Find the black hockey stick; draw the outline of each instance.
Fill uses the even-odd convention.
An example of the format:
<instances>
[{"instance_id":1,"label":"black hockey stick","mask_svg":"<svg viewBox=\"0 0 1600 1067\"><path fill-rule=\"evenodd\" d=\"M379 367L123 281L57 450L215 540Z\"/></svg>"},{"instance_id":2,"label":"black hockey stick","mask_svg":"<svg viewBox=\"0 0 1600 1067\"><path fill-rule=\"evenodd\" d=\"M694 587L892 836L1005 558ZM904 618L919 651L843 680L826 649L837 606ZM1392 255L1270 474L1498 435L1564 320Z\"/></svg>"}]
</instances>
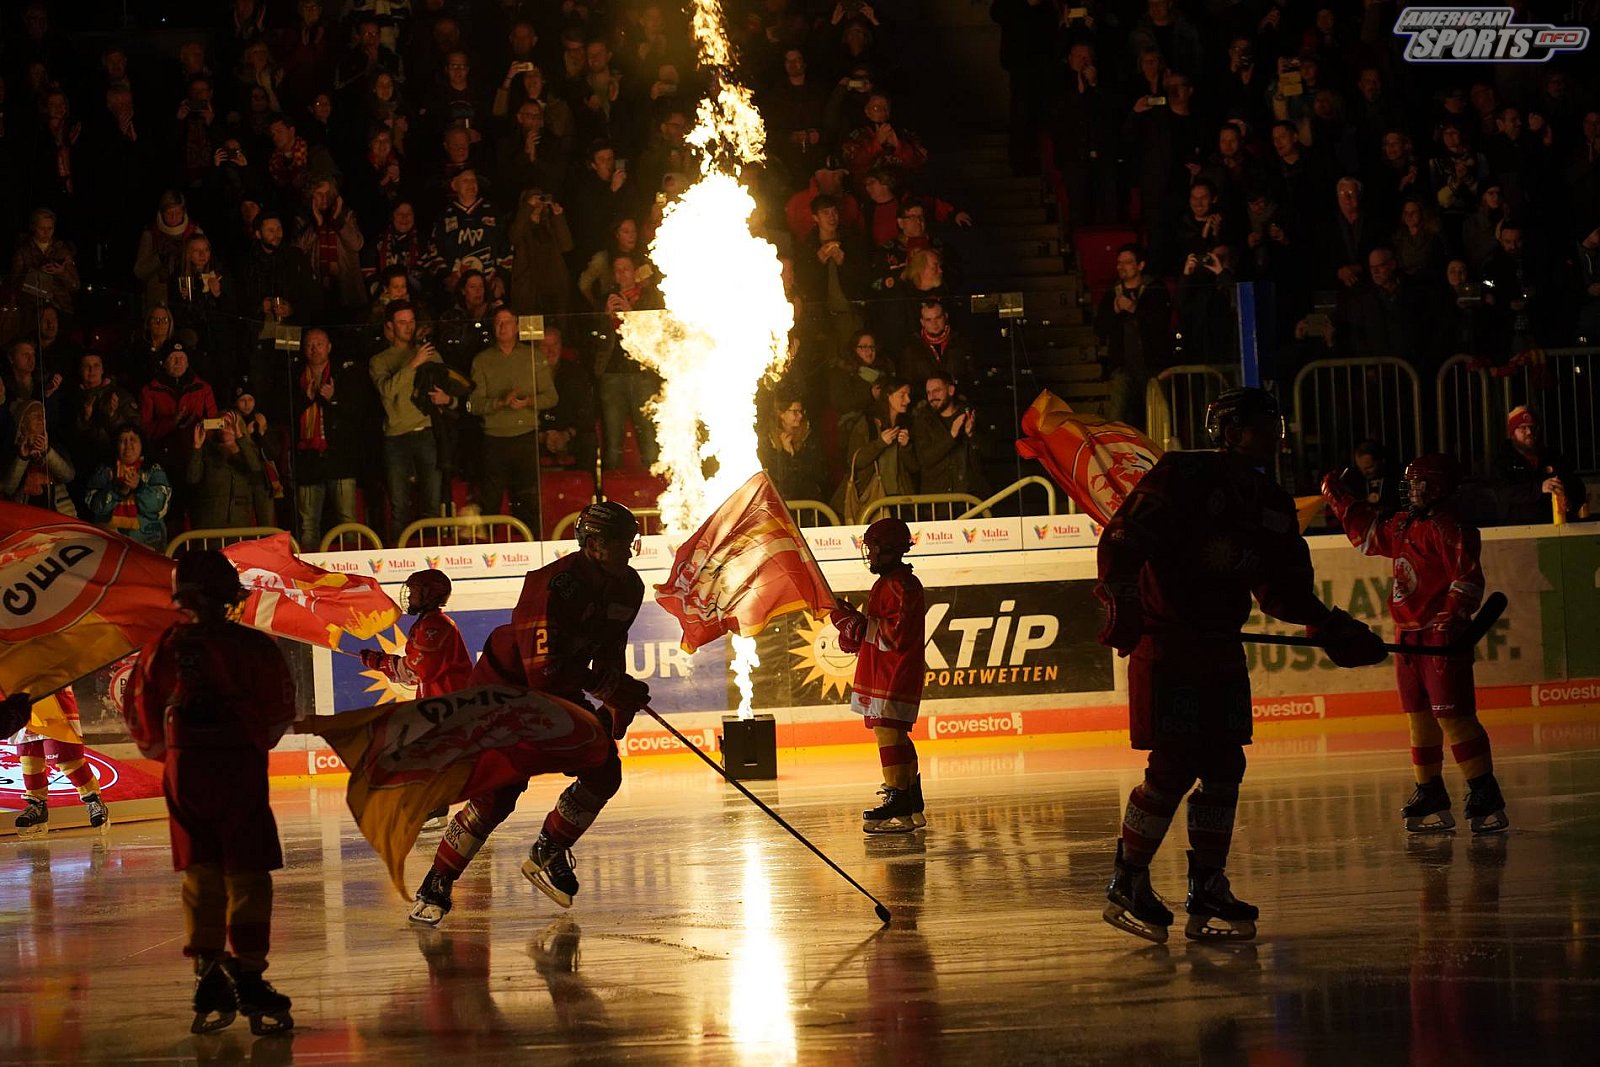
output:
<instances>
[{"instance_id":1,"label":"black hockey stick","mask_svg":"<svg viewBox=\"0 0 1600 1067\"><path fill-rule=\"evenodd\" d=\"M891 913L887 907L769 806L742 784L733 778L708 755L650 707L641 709L651 716L682 744L696 755L726 781L831 868L852 886L874 903L876 916L885 924L891 923Z\"/></svg>"},{"instance_id":2,"label":"black hockey stick","mask_svg":"<svg viewBox=\"0 0 1600 1067\"><path fill-rule=\"evenodd\" d=\"M1449 645L1439 646L1426 646L1414 644L1384 643L1385 649L1392 653L1428 656L1449 657L1471 652L1499 619L1507 606L1507 597L1498 590L1488 596L1464 633ZM1251 643L1321 648L1326 647L1318 640L1304 635L1281 635L1246 632L1238 634L1240 639Z\"/></svg>"}]
</instances>

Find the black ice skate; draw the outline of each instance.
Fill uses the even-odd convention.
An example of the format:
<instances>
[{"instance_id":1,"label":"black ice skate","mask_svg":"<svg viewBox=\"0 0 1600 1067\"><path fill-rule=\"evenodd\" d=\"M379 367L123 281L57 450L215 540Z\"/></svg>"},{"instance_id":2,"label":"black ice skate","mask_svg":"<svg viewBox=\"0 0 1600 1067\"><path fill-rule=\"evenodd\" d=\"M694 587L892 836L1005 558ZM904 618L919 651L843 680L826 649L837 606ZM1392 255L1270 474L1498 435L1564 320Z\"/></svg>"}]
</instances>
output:
<instances>
[{"instance_id":1,"label":"black ice skate","mask_svg":"<svg viewBox=\"0 0 1600 1067\"><path fill-rule=\"evenodd\" d=\"M291 1030L294 1024L290 1011L293 1002L289 997L276 991L264 978L262 972L240 969L237 960L230 959L224 966L225 972L231 980L238 1006L237 1011L248 1018L252 1034L262 1036L281 1033Z\"/></svg>"},{"instance_id":2,"label":"black ice skate","mask_svg":"<svg viewBox=\"0 0 1600 1067\"><path fill-rule=\"evenodd\" d=\"M915 777L911 789L913 814L912 819L914 827L919 829L925 827L927 822L924 812L925 806L922 791L921 777L919 772Z\"/></svg>"},{"instance_id":3,"label":"black ice skate","mask_svg":"<svg viewBox=\"0 0 1600 1067\"><path fill-rule=\"evenodd\" d=\"M1464 813L1474 834L1498 833L1508 829L1509 822L1504 810L1505 803L1494 774L1490 773L1468 781L1468 796L1464 806Z\"/></svg>"},{"instance_id":4,"label":"black ice skate","mask_svg":"<svg viewBox=\"0 0 1600 1067\"><path fill-rule=\"evenodd\" d=\"M431 867L415 896L415 905L409 916L411 922L435 928L452 907L451 891L452 880L447 873L435 867Z\"/></svg>"},{"instance_id":5,"label":"black ice skate","mask_svg":"<svg viewBox=\"0 0 1600 1067\"><path fill-rule=\"evenodd\" d=\"M1103 911L1103 919L1113 927L1158 944L1166 942L1173 915L1151 886L1148 867L1132 865L1124 861L1122 843L1119 839L1117 844L1113 879L1107 889L1108 903Z\"/></svg>"},{"instance_id":6,"label":"black ice skate","mask_svg":"<svg viewBox=\"0 0 1600 1067\"><path fill-rule=\"evenodd\" d=\"M96 792L83 797L83 802L86 809L91 827L103 830L108 829L110 824L109 809Z\"/></svg>"},{"instance_id":7,"label":"black ice skate","mask_svg":"<svg viewBox=\"0 0 1600 1067\"><path fill-rule=\"evenodd\" d=\"M1401 812L1406 830L1412 833L1437 833L1450 831L1454 828L1455 822L1450 812L1451 802L1441 777L1435 776L1428 783L1419 784Z\"/></svg>"},{"instance_id":8,"label":"black ice skate","mask_svg":"<svg viewBox=\"0 0 1600 1067\"><path fill-rule=\"evenodd\" d=\"M1186 938L1198 941L1249 941L1255 937L1259 909L1239 900L1233 895L1223 868L1202 866L1197 862L1194 851L1188 851L1189 889L1186 905L1188 916L1185 931Z\"/></svg>"},{"instance_id":9,"label":"black ice skate","mask_svg":"<svg viewBox=\"0 0 1600 1067\"><path fill-rule=\"evenodd\" d=\"M422 831L433 831L445 829L448 825L450 813L448 806L444 806L429 812L426 819L421 828Z\"/></svg>"},{"instance_id":10,"label":"black ice skate","mask_svg":"<svg viewBox=\"0 0 1600 1067\"><path fill-rule=\"evenodd\" d=\"M925 824L925 818L917 822L918 812L915 802L915 785L909 789L899 789L885 785L878 791L883 801L876 807L862 811L863 831L867 833L901 833L910 832Z\"/></svg>"},{"instance_id":11,"label":"black ice skate","mask_svg":"<svg viewBox=\"0 0 1600 1067\"><path fill-rule=\"evenodd\" d=\"M580 886L573 869L571 851L555 844L542 832L530 849L528 858L521 866L522 873L533 885L561 907L569 909Z\"/></svg>"},{"instance_id":12,"label":"black ice skate","mask_svg":"<svg viewBox=\"0 0 1600 1067\"><path fill-rule=\"evenodd\" d=\"M16 816L15 823L18 838L38 837L48 832L49 810L46 802L30 796L26 798L26 808Z\"/></svg>"},{"instance_id":13,"label":"black ice skate","mask_svg":"<svg viewBox=\"0 0 1600 1067\"><path fill-rule=\"evenodd\" d=\"M213 1033L230 1025L237 1015L237 1001L233 987L224 970L222 956L200 956L195 963L196 985L192 1003L194 1018L190 1029L193 1034Z\"/></svg>"}]
</instances>

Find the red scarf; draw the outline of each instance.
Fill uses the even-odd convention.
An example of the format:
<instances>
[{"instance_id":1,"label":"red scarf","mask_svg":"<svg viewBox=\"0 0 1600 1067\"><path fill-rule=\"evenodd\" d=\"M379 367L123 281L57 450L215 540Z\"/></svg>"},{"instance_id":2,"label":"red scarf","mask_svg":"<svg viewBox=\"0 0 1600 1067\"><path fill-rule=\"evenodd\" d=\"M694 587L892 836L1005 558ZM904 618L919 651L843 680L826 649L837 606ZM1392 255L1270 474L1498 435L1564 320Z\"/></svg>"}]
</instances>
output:
<instances>
[{"instance_id":1,"label":"red scarf","mask_svg":"<svg viewBox=\"0 0 1600 1067\"><path fill-rule=\"evenodd\" d=\"M936 339L929 336L925 329L919 331L920 338L939 358L942 363L951 335L948 325L943 335Z\"/></svg>"},{"instance_id":2,"label":"red scarf","mask_svg":"<svg viewBox=\"0 0 1600 1067\"><path fill-rule=\"evenodd\" d=\"M331 218L316 229L316 246L315 275L325 281L334 278L338 272L339 244L339 228L333 225Z\"/></svg>"},{"instance_id":3,"label":"red scarf","mask_svg":"<svg viewBox=\"0 0 1600 1067\"><path fill-rule=\"evenodd\" d=\"M305 139L297 137L288 152L274 152L269 160L269 172L275 184L282 188L293 188L307 169L308 157L308 146Z\"/></svg>"},{"instance_id":4,"label":"red scarf","mask_svg":"<svg viewBox=\"0 0 1600 1067\"><path fill-rule=\"evenodd\" d=\"M321 405L313 400L302 412L299 420L298 449L324 453L328 448L324 418ZM303 369L299 382L299 388L303 395L309 390L315 392L331 381L331 363L326 363L316 378L312 381L312 369L309 364Z\"/></svg>"}]
</instances>

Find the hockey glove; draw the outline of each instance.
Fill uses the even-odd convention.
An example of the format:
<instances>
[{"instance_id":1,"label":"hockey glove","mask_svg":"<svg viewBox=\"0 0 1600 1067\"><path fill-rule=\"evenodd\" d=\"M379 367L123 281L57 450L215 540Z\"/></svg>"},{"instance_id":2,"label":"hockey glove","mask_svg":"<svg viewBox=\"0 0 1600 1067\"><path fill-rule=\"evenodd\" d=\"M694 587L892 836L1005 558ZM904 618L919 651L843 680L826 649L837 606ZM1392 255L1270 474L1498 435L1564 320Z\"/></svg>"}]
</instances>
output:
<instances>
[{"instance_id":1,"label":"hockey glove","mask_svg":"<svg viewBox=\"0 0 1600 1067\"><path fill-rule=\"evenodd\" d=\"M611 714L612 738L620 740L640 710L649 704L650 692L646 683L619 671L609 671L601 676L592 692Z\"/></svg>"},{"instance_id":2,"label":"hockey glove","mask_svg":"<svg viewBox=\"0 0 1600 1067\"><path fill-rule=\"evenodd\" d=\"M361 649L360 654L360 659L363 666L368 669L382 671L388 658L386 654L374 649Z\"/></svg>"},{"instance_id":3,"label":"hockey glove","mask_svg":"<svg viewBox=\"0 0 1600 1067\"><path fill-rule=\"evenodd\" d=\"M15 693L6 697L0 704L0 737L8 737L27 726L31 718L31 699L28 693Z\"/></svg>"},{"instance_id":4,"label":"hockey glove","mask_svg":"<svg viewBox=\"0 0 1600 1067\"><path fill-rule=\"evenodd\" d=\"M1337 515L1341 515L1356 499L1349 486L1349 477L1351 473L1348 469L1331 472L1323 477L1321 484L1321 495Z\"/></svg>"},{"instance_id":5,"label":"hockey glove","mask_svg":"<svg viewBox=\"0 0 1600 1067\"><path fill-rule=\"evenodd\" d=\"M848 654L853 654L858 652L865 638L867 620L865 615L846 605L840 605L831 614L830 619L838 631L839 635L838 643L840 650Z\"/></svg>"},{"instance_id":6,"label":"hockey glove","mask_svg":"<svg viewBox=\"0 0 1600 1067\"><path fill-rule=\"evenodd\" d=\"M1371 665L1381 662L1388 654L1381 637L1366 625L1340 609L1335 609L1319 624L1307 625L1307 635L1320 643L1332 661L1339 667L1352 668Z\"/></svg>"},{"instance_id":7,"label":"hockey glove","mask_svg":"<svg viewBox=\"0 0 1600 1067\"><path fill-rule=\"evenodd\" d=\"M1114 649L1123 657L1130 655L1143 635L1142 616L1142 605L1136 584L1099 582L1094 589L1094 595L1106 607L1107 619L1097 637L1097 642Z\"/></svg>"},{"instance_id":8,"label":"hockey glove","mask_svg":"<svg viewBox=\"0 0 1600 1067\"><path fill-rule=\"evenodd\" d=\"M1471 621L1469 617L1465 617L1446 611L1439 613L1430 620L1426 632L1425 643L1434 646L1449 646L1462 637Z\"/></svg>"}]
</instances>

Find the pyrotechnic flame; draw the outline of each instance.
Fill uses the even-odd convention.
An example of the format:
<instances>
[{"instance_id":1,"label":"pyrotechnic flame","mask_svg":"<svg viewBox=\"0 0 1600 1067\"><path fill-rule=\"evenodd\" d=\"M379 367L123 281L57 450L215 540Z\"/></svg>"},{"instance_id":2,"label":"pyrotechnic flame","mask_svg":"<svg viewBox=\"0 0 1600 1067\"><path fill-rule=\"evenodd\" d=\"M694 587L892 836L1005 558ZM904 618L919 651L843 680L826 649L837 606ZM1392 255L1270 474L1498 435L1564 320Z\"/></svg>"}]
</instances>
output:
<instances>
[{"instance_id":1,"label":"pyrotechnic flame","mask_svg":"<svg viewBox=\"0 0 1600 1067\"><path fill-rule=\"evenodd\" d=\"M726 36L720 0L695 0L692 21L700 62L715 73L716 91L697 109L697 123L686 139L701 152L705 176L668 206L651 246L652 260L659 272L666 311L624 315L619 334L631 354L663 376L663 388L649 412L657 425L660 458L653 470L669 480L661 503L663 528L671 541L681 544L716 506L758 470L755 397L761 379L782 368L795 318L784 292L777 249L748 229L756 201L738 180L744 165L764 158L763 124L748 90L732 80L732 50ZM751 716L751 670L759 664L754 639L734 636L734 672L741 696L740 717Z\"/></svg>"}]
</instances>

